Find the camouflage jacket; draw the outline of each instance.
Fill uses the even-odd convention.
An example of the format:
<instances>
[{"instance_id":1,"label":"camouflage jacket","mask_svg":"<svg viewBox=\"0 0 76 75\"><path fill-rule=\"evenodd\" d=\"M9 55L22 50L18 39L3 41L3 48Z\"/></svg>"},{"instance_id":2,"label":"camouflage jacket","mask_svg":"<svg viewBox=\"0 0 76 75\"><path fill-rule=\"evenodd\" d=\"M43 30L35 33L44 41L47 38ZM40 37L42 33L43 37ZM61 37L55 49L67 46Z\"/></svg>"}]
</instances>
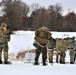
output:
<instances>
[{"instance_id":1,"label":"camouflage jacket","mask_svg":"<svg viewBox=\"0 0 76 75\"><path fill-rule=\"evenodd\" d=\"M51 33L47 30L49 29L43 28L39 28L39 29L35 31L35 38L34 38L38 43L43 44L47 44L48 43L48 39L52 38L51 37Z\"/></svg>"},{"instance_id":2,"label":"camouflage jacket","mask_svg":"<svg viewBox=\"0 0 76 75\"><path fill-rule=\"evenodd\" d=\"M74 49L76 52L76 39L74 42Z\"/></svg>"},{"instance_id":3,"label":"camouflage jacket","mask_svg":"<svg viewBox=\"0 0 76 75\"><path fill-rule=\"evenodd\" d=\"M9 31L10 30L3 31L1 28L0 30L0 43L9 42L10 40L10 35L8 35Z\"/></svg>"},{"instance_id":4,"label":"camouflage jacket","mask_svg":"<svg viewBox=\"0 0 76 75\"><path fill-rule=\"evenodd\" d=\"M56 42L56 50L57 48L56 52L57 51L65 52L68 48L68 42L65 40L61 39L57 39Z\"/></svg>"},{"instance_id":5,"label":"camouflage jacket","mask_svg":"<svg viewBox=\"0 0 76 75\"><path fill-rule=\"evenodd\" d=\"M56 40L54 38L50 38L47 44L47 46L49 49L53 49L56 48Z\"/></svg>"},{"instance_id":6,"label":"camouflage jacket","mask_svg":"<svg viewBox=\"0 0 76 75\"><path fill-rule=\"evenodd\" d=\"M76 51L76 40L69 42L69 50L71 50L72 52L72 50Z\"/></svg>"}]
</instances>

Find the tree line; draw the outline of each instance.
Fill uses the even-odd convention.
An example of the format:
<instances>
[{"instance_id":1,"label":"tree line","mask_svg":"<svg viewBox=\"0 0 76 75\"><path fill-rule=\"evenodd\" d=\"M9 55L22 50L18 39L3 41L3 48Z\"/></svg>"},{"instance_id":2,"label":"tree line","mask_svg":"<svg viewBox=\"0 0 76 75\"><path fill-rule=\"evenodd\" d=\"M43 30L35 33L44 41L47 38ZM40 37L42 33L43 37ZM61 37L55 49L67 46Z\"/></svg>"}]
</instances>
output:
<instances>
[{"instance_id":1,"label":"tree line","mask_svg":"<svg viewBox=\"0 0 76 75\"><path fill-rule=\"evenodd\" d=\"M34 3L31 5L30 6L24 2L23 2L20 0L1 0L0 5L1 8L2 6L2 10L0 12L3 12L3 14L4 15L0 16L0 24L4 22L7 23L7 24L11 31L18 30L35 30L43 26L44 26L48 27L50 31L56 31L71 32L75 32L76 30L76 13L73 11L67 11L69 12L65 15L61 14L63 13L63 8L61 4L59 3L53 5L49 5L47 8L43 7L42 7L38 4L34 4Z\"/></svg>"}]
</instances>

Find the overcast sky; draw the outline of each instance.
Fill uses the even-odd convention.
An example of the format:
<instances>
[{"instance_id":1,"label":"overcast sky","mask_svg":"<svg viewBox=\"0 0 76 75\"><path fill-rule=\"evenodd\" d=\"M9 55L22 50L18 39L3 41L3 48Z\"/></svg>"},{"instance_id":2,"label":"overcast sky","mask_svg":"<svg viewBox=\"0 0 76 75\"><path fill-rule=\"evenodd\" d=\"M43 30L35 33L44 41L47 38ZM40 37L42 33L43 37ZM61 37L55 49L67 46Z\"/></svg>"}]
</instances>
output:
<instances>
[{"instance_id":1,"label":"overcast sky","mask_svg":"<svg viewBox=\"0 0 76 75\"><path fill-rule=\"evenodd\" d=\"M31 5L33 3L39 3L40 5L41 6L48 7L48 6L53 4L60 3L62 6L64 11L63 12L65 15L67 13L70 8L70 11L74 11L76 14L76 0L21 0L24 2L29 5Z\"/></svg>"}]
</instances>

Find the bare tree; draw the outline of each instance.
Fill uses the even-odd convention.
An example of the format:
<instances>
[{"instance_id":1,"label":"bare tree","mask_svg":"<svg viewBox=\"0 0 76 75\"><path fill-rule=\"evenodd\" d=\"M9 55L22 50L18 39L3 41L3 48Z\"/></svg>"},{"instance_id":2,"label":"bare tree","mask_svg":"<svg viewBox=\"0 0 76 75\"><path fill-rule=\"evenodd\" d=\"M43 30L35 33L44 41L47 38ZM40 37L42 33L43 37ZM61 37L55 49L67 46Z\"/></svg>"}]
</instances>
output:
<instances>
[{"instance_id":1,"label":"bare tree","mask_svg":"<svg viewBox=\"0 0 76 75\"><path fill-rule=\"evenodd\" d=\"M70 31L71 32L76 31L76 14L73 12L69 12L66 16L65 14L63 26L64 31Z\"/></svg>"},{"instance_id":2,"label":"bare tree","mask_svg":"<svg viewBox=\"0 0 76 75\"><path fill-rule=\"evenodd\" d=\"M20 2L22 1L20 0L5 0L4 3L4 7L3 11L5 12L4 16L8 17L10 20L8 24L9 24L11 29L16 29L21 28L21 27L23 24L23 18L24 20L23 16L26 17L27 17L27 13L29 12L29 6L25 4L27 3Z\"/></svg>"},{"instance_id":3,"label":"bare tree","mask_svg":"<svg viewBox=\"0 0 76 75\"><path fill-rule=\"evenodd\" d=\"M53 5L49 5L47 10L50 17L48 21L49 22L48 25L50 29L50 30L59 31L62 29L63 17L61 11L62 13L62 6L60 4L57 4ZM60 27L60 28L59 29L59 27Z\"/></svg>"},{"instance_id":4,"label":"bare tree","mask_svg":"<svg viewBox=\"0 0 76 75\"><path fill-rule=\"evenodd\" d=\"M33 17L33 27L38 28L43 26L47 26L47 23L48 17L46 9L44 7L40 7L40 8L32 12L31 16Z\"/></svg>"}]
</instances>

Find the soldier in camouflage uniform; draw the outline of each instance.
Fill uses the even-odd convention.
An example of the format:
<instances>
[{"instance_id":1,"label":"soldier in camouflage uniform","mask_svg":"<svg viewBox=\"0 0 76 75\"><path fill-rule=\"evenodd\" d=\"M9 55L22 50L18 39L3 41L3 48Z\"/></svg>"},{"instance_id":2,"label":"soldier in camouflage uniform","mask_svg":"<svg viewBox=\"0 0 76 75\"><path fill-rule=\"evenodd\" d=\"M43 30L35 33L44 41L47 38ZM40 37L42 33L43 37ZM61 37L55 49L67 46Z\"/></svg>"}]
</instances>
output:
<instances>
[{"instance_id":1,"label":"soldier in camouflage uniform","mask_svg":"<svg viewBox=\"0 0 76 75\"><path fill-rule=\"evenodd\" d=\"M66 40L62 39L57 39L56 42L56 50L57 48L56 53L56 62L58 63L59 62L63 64L65 64L65 59L66 53L68 46L68 42ZM60 55L60 60L59 58Z\"/></svg>"},{"instance_id":2,"label":"soldier in camouflage uniform","mask_svg":"<svg viewBox=\"0 0 76 75\"><path fill-rule=\"evenodd\" d=\"M36 52L35 61L34 65L38 65L39 64L38 61L40 53L42 52L42 59L43 65L46 65L47 53L46 44L47 46L48 41L51 37L51 34L47 28L48 27L42 27L38 29L35 31L35 38L34 38L38 45L37 48Z\"/></svg>"},{"instance_id":3,"label":"soldier in camouflage uniform","mask_svg":"<svg viewBox=\"0 0 76 75\"><path fill-rule=\"evenodd\" d=\"M68 40L69 45L68 43L69 47L68 48L70 52L70 64L74 64L75 62L76 49L76 44L75 37L71 37L73 38L67 38Z\"/></svg>"},{"instance_id":4,"label":"soldier in camouflage uniform","mask_svg":"<svg viewBox=\"0 0 76 75\"><path fill-rule=\"evenodd\" d=\"M2 58L2 51L4 51L4 64L6 64L10 63L8 60L8 43L10 40L10 35L7 34L9 34L9 30L7 30L7 25L4 23L2 23L0 27L0 64L2 64L3 63Z\"/></svg>"},{"instance_id":5,"label":"soldier in camouflage uniform","mask_svg":"<svg viewBox=\"0 0 76 75\"><path fill-rule=\"evenodd\" d=\"M49 63L53 63L53 59L54 51L56 47L56 40L55 39L51 37L48 42L47 47L48 54L49 58Z\"/></svg>"}]
</instances>

